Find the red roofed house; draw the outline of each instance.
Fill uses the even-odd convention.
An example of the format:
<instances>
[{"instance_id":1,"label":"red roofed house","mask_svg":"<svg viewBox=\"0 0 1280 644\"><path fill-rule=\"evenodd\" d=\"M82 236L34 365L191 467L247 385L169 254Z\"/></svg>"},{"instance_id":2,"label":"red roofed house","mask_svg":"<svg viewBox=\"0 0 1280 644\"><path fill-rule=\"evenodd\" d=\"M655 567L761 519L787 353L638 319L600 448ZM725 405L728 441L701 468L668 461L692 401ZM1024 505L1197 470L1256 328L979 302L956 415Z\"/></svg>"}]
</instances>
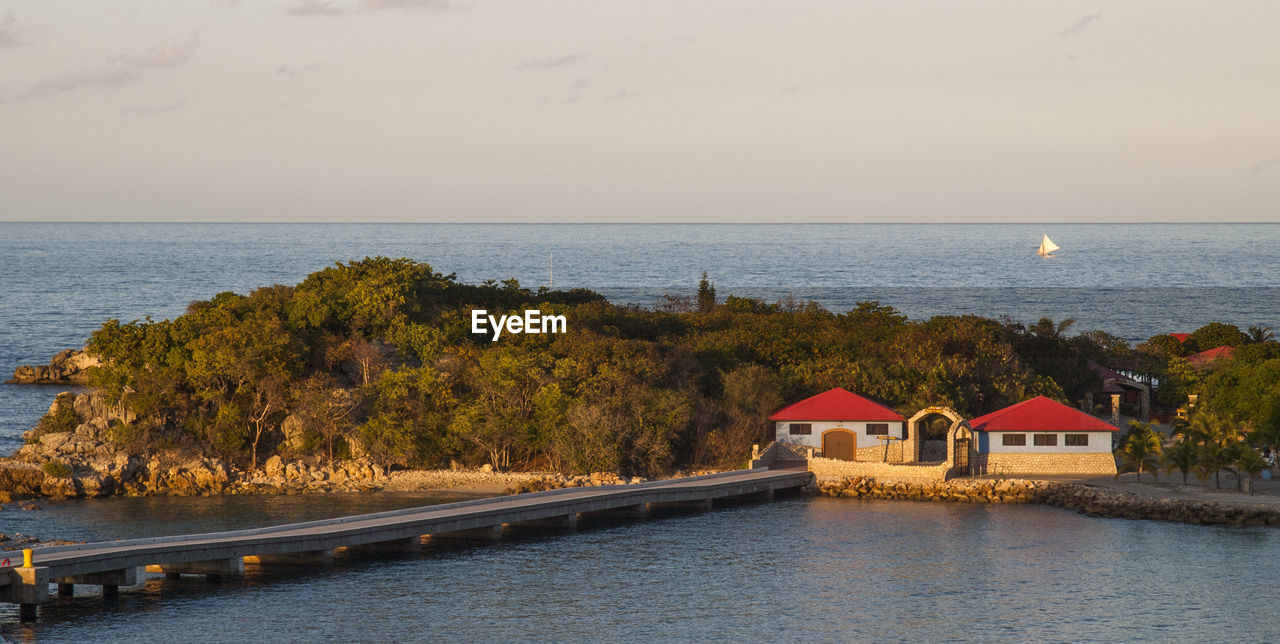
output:
<instances>
[{"instance_id":1,"label":"red roofed house","mask_svg":"<svg viewBox=\"0 0 1280 644\"><path fill-rule=\"evenodd\" d=\"M1185 343L1191 337L1191 333L1168 333L1168 335L1179 341L1181 343Z\"/></svg>"},{"instance_id":2,"label":"red roofed house","mask_svg":"<svg viewBox=\"0 0 1280 644\"><path fill-rule=\"evenodd\" d=\"M1186 356L1186 361L1196 368L1204 368L1216 361L1220 359L1230 359L1235 351L1232 347L1224 345L1204 351Z\"/></svg>"},{"instance_id":3,"label":"red roofed house","mask_svg":"<svg viewBox=\"0 0 1280 644\"><path fill-rule=\"evenodd\" d=\"M769 417L776 423L776 441L822 450L823 457L844 460L880 460L887 438L905 439L906 419L892 409L838 387L784 407Z\"/></svg>"},{"instance_id":4,"label":"red roofed house","mask_svg":"<svg viewBox=\"0 0 1280 644\"><path fill-rule=\"evenodd\" d=\"M1119 429L1092 416L1042 396L1031 399L973 419L968 423L975 433L975 465L978 472L991 474L1116 474L1112 442Z\"/></svg>"}]
</instances>

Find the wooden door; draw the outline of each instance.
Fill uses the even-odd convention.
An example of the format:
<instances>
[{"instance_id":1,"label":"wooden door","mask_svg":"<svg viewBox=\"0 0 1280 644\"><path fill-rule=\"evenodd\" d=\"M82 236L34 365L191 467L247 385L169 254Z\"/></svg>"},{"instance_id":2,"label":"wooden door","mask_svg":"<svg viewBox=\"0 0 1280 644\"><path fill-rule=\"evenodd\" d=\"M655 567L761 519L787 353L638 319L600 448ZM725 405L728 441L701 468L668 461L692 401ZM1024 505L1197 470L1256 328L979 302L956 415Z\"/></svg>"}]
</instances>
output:
<instances>
[{"instance_id":1,"label":"wooden door","mask_svg":"<svg viewBox=\"0 0 1280 644\"><path fill-rule=\"evenodd\" d=\"M836 429L823 433L823 456L828 458L851 461L855 460L856 448L856 437L852 432L842 429Z\"/></svg>"}]
</instances>

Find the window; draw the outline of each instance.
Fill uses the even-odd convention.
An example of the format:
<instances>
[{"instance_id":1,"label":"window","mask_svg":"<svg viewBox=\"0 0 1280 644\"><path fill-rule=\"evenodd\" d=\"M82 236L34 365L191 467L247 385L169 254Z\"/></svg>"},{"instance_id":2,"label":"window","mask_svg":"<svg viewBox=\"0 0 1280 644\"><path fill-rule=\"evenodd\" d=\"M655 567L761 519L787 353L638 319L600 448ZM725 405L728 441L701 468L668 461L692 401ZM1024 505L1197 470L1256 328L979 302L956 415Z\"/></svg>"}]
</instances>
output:
<instances>
[{"instance_id":1,"label":"window","mask_svg":"<svg viewBox=\"0 0 1280 644\"><path fill-rule=\"evenodd\" d=\"M1035 446L1057 446L1057 434L1035 434L1033 442Z\"/></svg>"},{"instance_id":2,"label":"window","mask_svg":"<svg viewBox=\"0 0 1280 644\"><path fill-rule=\"evenodd\" d=\"M790 435L811 435L812 431L812 425L809 423L791 423L789 426L789 431Z\"/></svg>"},{"instance_id":3,"label":"window","mask_svg":"<svg viewBox=\"0 0 1280 644\"><path fill-rule=\"evenodd\" d=\"M869 423L866 427L866 431L867 435L888 435L888 423Z\"/></svg>"},{"instance_id":4,"label":"window","mask_svg":"<svg viewBox=\"0 0 1280 644\"><path fill-rule=\"evenodd\" d=\"M1088 446L1088 434L1066 434L1064 442L1065 446Z\"/></svg>"},{"instance_id":5,"label":"window","mask_svg":"<svg viewBox=\"0 0 1280 644\"><path fill-rule=\"evenodd\" d=\"M1012 434L1006 433L1002 435L1002 445L1007 446L1026 446L1026 438L1025 434Z\"/></svg>"}]
</instances>

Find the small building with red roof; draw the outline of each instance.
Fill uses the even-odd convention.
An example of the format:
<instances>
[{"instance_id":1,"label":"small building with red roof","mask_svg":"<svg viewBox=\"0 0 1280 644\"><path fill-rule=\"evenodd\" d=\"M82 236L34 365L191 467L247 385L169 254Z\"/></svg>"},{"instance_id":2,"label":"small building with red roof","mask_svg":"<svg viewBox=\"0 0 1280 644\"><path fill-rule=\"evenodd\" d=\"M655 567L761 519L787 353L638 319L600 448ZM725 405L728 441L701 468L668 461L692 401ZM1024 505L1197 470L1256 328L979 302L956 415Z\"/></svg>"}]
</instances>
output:
<instances>
[{"instance_id":1,"label":"small building with red roof","mask_svg":"<svg viewBox=\"0 0 1280 644\"><path fill-rule=\"evenodd\" d=\"M1116 468L1113 453L1113 438L1118 435L1119 428L1088 414L1042 396L1030 399L970 420L969 424L974 433L975 469L981 474L1116 474Z\"/></svg>"},{"instance_id":2,"label":"small building with red roof","mask_svg":"<svg viewBox=\"0 0 1280 644\"><path fill-rule=\"evenodd\" d=\"M906 439L906 418L891 408L838 387L781 408L768 418L775 423L775 435L778 442L801 446L821 451L823 457L843 460L879 460L887 441Z\"/></svg>"},{"instance_id":3,"label":"small building with red roof","mask_svg":"<svg viewBox=\"0 0 1280 644\"><path fill-rule=\"evenodd\" d=\"M1201 369L1206 368L1218 360L1232 358L1234 351L1233 347L1224 345L1218 347L1186 356L1187 362L1197 369Z\"/></svg>"}]
</instances>

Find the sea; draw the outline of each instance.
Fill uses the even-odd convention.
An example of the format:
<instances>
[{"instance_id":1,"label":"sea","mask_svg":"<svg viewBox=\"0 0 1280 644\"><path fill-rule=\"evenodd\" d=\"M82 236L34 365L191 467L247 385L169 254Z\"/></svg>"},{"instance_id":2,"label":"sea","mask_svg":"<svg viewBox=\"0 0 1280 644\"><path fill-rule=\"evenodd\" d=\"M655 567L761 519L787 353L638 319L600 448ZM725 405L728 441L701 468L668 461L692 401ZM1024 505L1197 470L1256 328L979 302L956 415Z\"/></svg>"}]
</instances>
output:
<instances>
[{"instance_id":1,"label":"sea","mask_svg":"<svg viewBox=\"0 0 1280 644\"><path fill-rule=\"evenodd\" d=\"M1279 533L1263 528L1209 528L1084 517L1053 508L862 502L818 499L788 501L397 559L347 563L320 571L240 576L218 586L153 579L109 602L93 595L46 607L36 626L18 625L15 611L0 604L0 636L45 641L217 639L470 640L652 640L767 639L792 640L1138 640L1280 639L1273 618L1280 606L1267 590L1280 575ZM60 350L78 347L107 319L174 318L193 301L274 284L294 284L326 266L378 255L413 258L467 283L514 278L526 287L591 288L618 303L653 308L667 295L693 295L704 271L720 296L812 300L837 313L873 299L917 320L949 313L1025 321L1075 319L1072 332L1101 329L1136 343L1154 334L1193 330L1211 321L1280 328L1280 224L826 224L720 225L30 223L0 223L0 371L46 362ZM457 495L371 495L327 502L293 497L242 500L138 499L44 502L44 510L0 510L0 533L91 540L227 529L456 500ZM51 403L59 387L2 385L0 389L0 452L12 451ZM1037 257L1034 251L1045 234L1062 247L1052 258Z\"/></svg>"}]
</instances>

